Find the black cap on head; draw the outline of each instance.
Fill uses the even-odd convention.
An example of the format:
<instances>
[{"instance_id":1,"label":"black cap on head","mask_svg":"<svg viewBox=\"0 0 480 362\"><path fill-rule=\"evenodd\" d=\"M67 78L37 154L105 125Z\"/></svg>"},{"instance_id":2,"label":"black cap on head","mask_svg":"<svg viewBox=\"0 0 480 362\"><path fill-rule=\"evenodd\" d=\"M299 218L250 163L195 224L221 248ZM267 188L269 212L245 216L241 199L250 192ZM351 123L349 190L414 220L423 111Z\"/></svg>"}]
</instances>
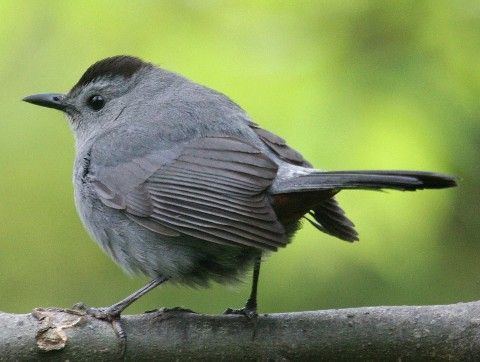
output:
<instances>
[{"instance_id":1,"label":"black cap on head","mask_svg":"<svg viewBox=\"0 0 480 362\"><path fill-rule=\"evenodd\" d=\"M71 91L73 91L101 77L109 77L122 76L125 78L129 78L144 67L151 65L136 57L124 55L120 55L103 59L90 66L74 86Z\"/></svg>"}]
</instances>

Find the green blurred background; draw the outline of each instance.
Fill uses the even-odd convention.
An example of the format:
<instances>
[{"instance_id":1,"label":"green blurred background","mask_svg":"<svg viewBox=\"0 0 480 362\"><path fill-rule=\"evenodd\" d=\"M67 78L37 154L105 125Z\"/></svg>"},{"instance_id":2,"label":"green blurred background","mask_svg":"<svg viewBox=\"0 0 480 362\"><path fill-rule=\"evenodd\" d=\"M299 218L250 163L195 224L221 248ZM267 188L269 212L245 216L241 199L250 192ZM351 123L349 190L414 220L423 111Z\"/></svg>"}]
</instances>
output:
<instances>
[{"instance_id":1,"label":"green blurred background","mask_svg":"<svg viewBox=\"0 0 480 362\"><path fill-rule=\"evenodd\" d=\"M345 192L338 197L361 234L361 243L349 244L320 233L307 224L291 245L265 260L260 279L260 310L266 312L393 304L437 304L480 299L480 101L480 3L476 1L327 1L307 2L249 1L228 2L214 1L0 1L0 168L0 311L26 312L37 306L70 306L79 301L98 307L111 304L146 283L144 277L128 277L91 241L82 227L74 209L71 176L74 143L62 114L19 102L22 97L31 93L68 90L93 61L119 53L137 55L229 95L264 127L284 137L318 167L328 169L425 169L455 174L461 178L461 188L413 193ZM229 307L240 307L248 296L250 277L244 284L200 290L171 286L159 288L127 310L132 313L163 306L181 305L201 312L218 313Z\"/></svg>"}]
</instances>

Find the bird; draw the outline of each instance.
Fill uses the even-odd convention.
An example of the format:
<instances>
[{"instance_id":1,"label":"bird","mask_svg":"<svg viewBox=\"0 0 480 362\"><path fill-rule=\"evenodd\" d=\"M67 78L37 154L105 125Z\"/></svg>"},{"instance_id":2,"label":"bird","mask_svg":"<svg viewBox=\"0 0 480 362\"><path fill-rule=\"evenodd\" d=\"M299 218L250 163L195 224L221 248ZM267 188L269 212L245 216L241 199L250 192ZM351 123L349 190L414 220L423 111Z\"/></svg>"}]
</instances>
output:
<instances>
[{"instance_id":1,"label":"bird","mask_svg":"<svg viewBox=\"0 0 480 362\"><path fill-rule=\"evenodd\" d=\"M144 274L152 279L149 283L123 300L105 308L88 308L88 314L109 321L119 320L124 309L146 293L167 281L178 284L205 287L212 282L231 283L240 280L249 269L254 268L250 295L244 307L239 309L228 309L227 313L255 316L257 312L257 288L262 257L287 246L305 219L321 232L349 242L358 241L358 235L353 225L334 197L342 190L377 190L390 189L404 191L450 188L457 185L456 178L444 174L422 171L380 170L324 171L315 168L282 138L256 124L242 108L225 95L137 57L126 55L118 55L99 60L88 68L67 94L47 93L31 95L22 99L32 104L59 110L65 114L74 136L76 152L73 175L75 205L86 230L111 258L128 272Z\"/></svg>"}]
</instances>

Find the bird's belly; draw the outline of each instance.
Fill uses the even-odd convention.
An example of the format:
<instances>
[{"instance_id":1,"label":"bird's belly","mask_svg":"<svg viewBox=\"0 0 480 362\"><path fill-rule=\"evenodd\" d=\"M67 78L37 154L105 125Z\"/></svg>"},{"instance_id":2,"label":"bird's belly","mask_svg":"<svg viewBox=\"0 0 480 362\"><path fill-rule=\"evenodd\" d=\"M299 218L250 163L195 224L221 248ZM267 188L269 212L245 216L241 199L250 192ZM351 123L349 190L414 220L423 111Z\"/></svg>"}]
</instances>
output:
<instances>
[{"instance_id":1,"label":"bird's belly","mask_svg":"<svg viewBox=\"0 0 480 362\"><path fill-rule=\"evenodd\" d=\"M85 189L76 189L75 196L77 210L84 225L93 239L103 248L108 255L129 273L142 273L151 277L166 276L177 282L196 285L205 285L212 279L218 282L236 280L252 263L258 252L251 248L221 245L186 236L182 236L170 238L159 235L139 225L126 217L123 211L110 208L105 205Z\"/></svg>"}]
</instances>

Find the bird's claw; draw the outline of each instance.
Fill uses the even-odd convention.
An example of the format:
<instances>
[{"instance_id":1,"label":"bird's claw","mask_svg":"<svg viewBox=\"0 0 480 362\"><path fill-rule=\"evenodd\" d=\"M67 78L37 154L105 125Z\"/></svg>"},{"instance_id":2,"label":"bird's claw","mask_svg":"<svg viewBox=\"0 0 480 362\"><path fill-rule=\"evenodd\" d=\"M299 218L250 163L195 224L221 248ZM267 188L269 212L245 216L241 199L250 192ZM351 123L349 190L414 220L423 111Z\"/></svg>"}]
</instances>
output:
<instances>
[{"instance_id":1,"label":"bird's claw","mask_svg":"<svg viewBox=\"0 0 480 362\"><path fill-rule=\"evenodd\" d=\"M258 315L256 309L254 309L245 307L240 309L235 309L229 308L225 310L224 314L227 315L241 315L246 317L250 319L253 319L257 317Z\"/></svg>"},{"instance_id":2,"label":"bird's claw","mask_svg":"<svg viewBox=\"0 0 480 362\"><path fill-rule=\"evenodd\" d=\"M121 322L120 316L120 312L114 310L110 307L106 308L96 308L90 307L85 304L81 302L76 304L71 308L75 311L79 311L96 319L108 322L112 325L112 327L120 339L125 340L126 338L126 334L123 329Z\"/></svg>"},{"instance_id":3,"label":"bird's claw","mask_svg":"<svg viewBox=\"0 0 480 362\"><path fill-rule=\"evenodd\" d=\"M87 308L86 313L94 318L108 322L112 325L112 327L119 338L124 341L126 340L126 334L124 330L121 322L120 313L116 311L113 311L109 308Z\"/></svg>"},{"instance_id":4,"label":"bird's claw","mask_svg":"<svg viewBox=\"0 0 480 362\"><path fill-rule=\"evenodd\" d=\"M86 314L100 320L104 320L109 322L113 322L115 320L119 320L120 318L120 314L115 312L110 311L109 308L94 308L90 307L85 310Z\"/></svg>"}]
</instances>

